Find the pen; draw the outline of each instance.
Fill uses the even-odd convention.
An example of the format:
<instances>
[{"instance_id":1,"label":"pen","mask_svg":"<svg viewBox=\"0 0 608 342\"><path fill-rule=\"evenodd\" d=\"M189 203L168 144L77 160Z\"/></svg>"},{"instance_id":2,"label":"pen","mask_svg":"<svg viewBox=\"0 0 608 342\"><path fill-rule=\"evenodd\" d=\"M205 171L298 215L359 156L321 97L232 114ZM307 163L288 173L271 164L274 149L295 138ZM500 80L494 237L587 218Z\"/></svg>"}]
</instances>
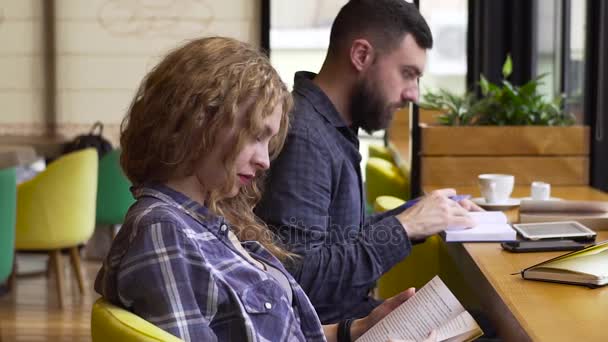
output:
<instances>
[{"instance_id":1,"label":"pen","mask_svg":"<svg viewBox=\"0 0 608 342\"><path fill-rule=\"evenodd\" d=\"M449 196L448 198L452 200L458 202L467 199L471 198L471 195L466 194L462 194L462 195ZM412 200L408 201L408 205L411 206L415 205L416 203L420 201L422 197L419 197Z\"/></svg>"}]
</instances>

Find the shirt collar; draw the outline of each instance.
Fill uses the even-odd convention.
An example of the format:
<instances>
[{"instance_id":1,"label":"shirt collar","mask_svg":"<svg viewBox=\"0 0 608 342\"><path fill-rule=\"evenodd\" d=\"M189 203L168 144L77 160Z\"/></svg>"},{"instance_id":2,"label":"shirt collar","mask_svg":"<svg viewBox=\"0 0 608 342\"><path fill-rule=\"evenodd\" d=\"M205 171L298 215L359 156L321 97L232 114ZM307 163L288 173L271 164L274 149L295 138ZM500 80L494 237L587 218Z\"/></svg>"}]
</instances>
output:
<instances>
[{"instance_id":1,"label":"shirt collar","mask_svg":"<svg viewBox=\"0 0 608 342\"><path fill-rule=\"evenodd\" d=\"M183 211L194 219L198 221L209 229L215 231L220 231L220 227L224 224L224 218L213 213L209 209L188 197L184 194L173 189L163 184L157 183L149 183L136 187L131 187L131 191L135 198L139 199L141 197L153 197L163 202L179 209Z\"/></svg>"},{"instance_id":2,"label":"shirt collar","mask_svg":"<svg viewBox=\"0 0 608 342\"><path fill-rule=\"evenodd\" d=\"M295 73L293 91L307 99L319 114L335 127L348 127L331 101L323 91L312 81L316 75L315 73L304 71L300 71Z\"/></svg>"}]
</instances>

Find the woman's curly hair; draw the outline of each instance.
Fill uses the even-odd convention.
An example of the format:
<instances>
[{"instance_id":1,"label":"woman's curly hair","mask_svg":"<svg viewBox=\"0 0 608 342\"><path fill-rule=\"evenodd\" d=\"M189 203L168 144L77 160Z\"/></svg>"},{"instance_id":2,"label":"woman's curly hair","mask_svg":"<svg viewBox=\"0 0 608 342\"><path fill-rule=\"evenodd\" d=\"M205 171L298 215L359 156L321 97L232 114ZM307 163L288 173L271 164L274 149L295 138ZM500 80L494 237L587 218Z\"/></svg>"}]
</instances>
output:
<instances>
[{"instance_id":1,"label":"woman's curly hair","mask_svg":"<svg viewBox=\"0 0 608 342\"><path fill-rule=\"evenodd\" d=\"M223 187L209 192L205 204L213 213L226 217L241 240L257 240L282 260L291 255L275 243L274 236L267 227L253 212L253 208L261 198L262 177L257 177L255 182L241 188L237 196L230 198L225 197L237 180L234 165L235 159L245 143L262 132L264 119L280 104L282 111L279 134L270 141L269 152L271 161L277 156L286 138L290 112L293 104L291 95L266 56L257 49L247 44L230 38L210 37L192 41L169 53L143 80L126 116L121 125L121 164L125 173L135 186L150 182L167 182L170 178L194 175L196 163L217 146L222 137L240 121L244 121L224 158L224 168L228 177ZM237 120L236 116L241 106L245 111L244 119Z\"/></svg>"}]
</instances>

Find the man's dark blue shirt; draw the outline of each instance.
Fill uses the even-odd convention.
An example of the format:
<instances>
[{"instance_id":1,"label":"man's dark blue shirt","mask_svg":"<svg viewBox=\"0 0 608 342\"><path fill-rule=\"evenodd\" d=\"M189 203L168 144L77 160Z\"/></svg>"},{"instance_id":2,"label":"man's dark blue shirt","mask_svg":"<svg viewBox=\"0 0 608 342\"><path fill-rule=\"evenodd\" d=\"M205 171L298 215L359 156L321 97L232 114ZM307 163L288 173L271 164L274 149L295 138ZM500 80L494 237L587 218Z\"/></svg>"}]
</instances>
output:
<instances>
[{"instance_id":1,"label":"man's dark blue shirt","mask_svg":"<svg viewBox=\"0 0 608 342\"><path fill-rule=\"evenodd\" d=\"M359 144L356 128L348 127L330 100L312 81L313 73L297 72L293 92L295 104L289 133L284 147L278 158L272 162L263 198L255 211L277 234L289 250L302 256L287 267L309 296L323 324L333 323L348 318L365 316L378 304L368 293L380 276L408 255L411 249L411 244L403 227L393 215L403 210L407 205L386 213L366 218L364 197L361 178Z\"/></svg>"}]
</instances>

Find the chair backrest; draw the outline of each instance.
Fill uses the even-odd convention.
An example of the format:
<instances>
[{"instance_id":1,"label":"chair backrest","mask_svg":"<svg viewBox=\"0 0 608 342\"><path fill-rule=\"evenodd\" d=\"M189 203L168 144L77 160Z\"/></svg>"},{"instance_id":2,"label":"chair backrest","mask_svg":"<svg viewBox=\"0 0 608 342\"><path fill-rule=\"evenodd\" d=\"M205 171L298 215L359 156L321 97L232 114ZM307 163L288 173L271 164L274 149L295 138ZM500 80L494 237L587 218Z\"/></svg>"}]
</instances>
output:
<instances>
[{"instance_id":1,"label":"chair backrest","mask_svg":"<svg viewBox=\"0 0 608 342\"><path fill-rule=\"evenodd\" d=\"M0 283L4 282L11 273L13 266L15 235L16 205L16 173L15 168L8 168L4 169L0 169Z\"/></svg>"},{"instance_id":2,"label":"chair backrest","mask_svg":"<svg viewBox=\"0 0 608 342\"><path fill-rule=\"evenodd\" d=\"M404 176L399 168L393 163L383 159L377 158L369 158L365 168L366 176L366 195L368 204L372 206L377 196L389 195L404 199L409 199L409 180Z\"/></svg>"},{"instance_id":3,"label":"chair backrest","mask_svg":"<svg viewBox=\"0 0 608 342\"><path fill-rule=\"evenodd\" d=\"M123 223L126 214L129 208L135 201L129 189L131 184L124 174L120 166L120 150L116 149L106 154L99 162L99 168L97 192L96 222L102 224L118 224Z\"/></svg>"},{"instance_id":4,"label":"chair backrest","mask_svg":"<svg viewBox=\"0 0 608 342\"><path fill-rule=\"evenodd\" d=\"M93 306L91 318L91 332L93 342L104 341L119 341L123 342L136 341L140 341L144 342L151 341L161 341L176 342L181 340L149 322L130 312L117 306L113 305L100 297Z\"/></svg>"},{"instance_id":5,"label":"chair backrest","mask_svg":"<svg viewBox=\"0 0 608 342\"><path fill-rule=\"evenodd\" d=\"M391 196L380 196L375 199L374 206L374 211L379 213L382 212L391 210L396 208L400 206L406 202L402 199L397 197Z\"/></svg>"},{"instance_id":6,"label":"chair backrest","mask_svg":"<svg viewBox=\"0 0 608 342\"><path fill-rule=\"evenodd\" d=\"M45 170L32 179L18 186L17 191L17 200L16 245L17 249L38 249L45 250L75 246L88 240L93 233L95 221L95 207L97 184L98 160L96 149L89 148L83 150L67 154L59 158L48 166Z\"/></svg>"}]
</instances>

